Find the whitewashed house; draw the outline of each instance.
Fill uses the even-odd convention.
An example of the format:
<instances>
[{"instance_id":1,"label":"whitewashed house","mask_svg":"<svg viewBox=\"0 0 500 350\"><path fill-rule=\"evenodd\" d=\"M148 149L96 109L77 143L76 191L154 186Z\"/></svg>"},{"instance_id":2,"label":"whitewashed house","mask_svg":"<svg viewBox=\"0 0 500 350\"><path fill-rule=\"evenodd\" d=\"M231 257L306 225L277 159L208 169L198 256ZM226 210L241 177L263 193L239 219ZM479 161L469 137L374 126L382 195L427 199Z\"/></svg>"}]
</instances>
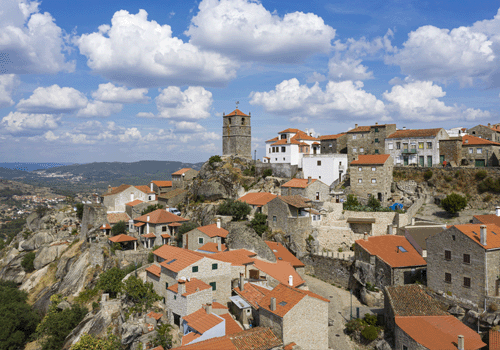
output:
<instances>
[{"instance_id":1,"label":"whitewashed house","mask_svg":"<svg viewBox=\"0 0 500 350\"><path fill-rule=\"evenodd\" d=\"M331 186L334 182L337 183L343 180L347 172L348 160L348 154L335 154L331 153L329 154L304 155L302 161L302 167L304 178L309 178L318 179L329 186Z\"/></svg>"},{"instance_id":2,"label":"whitewashed house","mask_svg":"<svg viewBox=\"0 0 500 350\"><path fill-rule=\"evenodd\" d=\"M264 162L275 163L283 163L292 165L296 165L300 168L302 168L302 159L304 155L313 154L320 154L320 143L318 138L314 137L306 131L306 133L298 129L293 129L289 128L278 133L278 137L266 141L266 156Z\"/></svg>"}]
</instances>

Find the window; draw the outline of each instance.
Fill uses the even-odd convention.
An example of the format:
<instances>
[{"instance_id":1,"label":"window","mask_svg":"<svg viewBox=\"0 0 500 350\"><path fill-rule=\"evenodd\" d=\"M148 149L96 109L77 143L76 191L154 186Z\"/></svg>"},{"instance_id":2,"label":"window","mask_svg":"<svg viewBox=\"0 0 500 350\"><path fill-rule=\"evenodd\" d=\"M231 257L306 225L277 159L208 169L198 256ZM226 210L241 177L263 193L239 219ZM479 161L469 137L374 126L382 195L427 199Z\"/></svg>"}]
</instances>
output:
<instances>
[{"instance_id":1,"label":"window","mask_svg":"<svg viewBox=\"0 0 500 350\"><path fill-rule=\"evenodd\" d=\"M379 132L379 130L377 126L374 130L374 132Z\"/></svg>"},{"instance_id":2,"label":"window","mask_svg":"<svg viewBox=\"0 0 500 350\"><path fill-rule=\"evenodd\" d=\"M445 282L448 283L452 283L452 277L450 273L445 273Z\"/></svg>"},{"instance_id":3,"label":"window","mask_svg":"<svg viewBox=\"0 0 500 350\"><path fill-rule=\"evenodd\" d=\"M360 153L363 153L364 152L364 148L360 148Z\"/></svg>"},{"instance_id":4,"label":"window","mask_svg":"<svg viewBox=\"0 0 500 350\"><path fill-rule=\"evenodd\" d=\"M342 162L340 160L339 162L339 166L342 166Z\"/></svg>"},{"instance_id":5,"label":"window","mask_svg":"<svg viewBox=\"0 0 500 350\"><path fill-rule=\"evenodd\" d=\"M391 150L393 149L393 143L388 143L388 149Z\"/></svg>"},{"instance_id":6,"label":"window","mask_svg":"<svg viewBox=\"0 0 500 350\"><path fill-rule=\"evenodd\" d=\"M273 222L277 222L277 217L275 216L273 216Z\"/></svg>"},{"instance_id":7,"label":"window","mask_svg":"<svg viewBox=\"0 0 500 350\"><path fill-rule=\"evenodd\" d=\"M168 289L169 285L168 283L165 283L165 289Z\"/></svg>"},{"instance_id":8,"label":"window","mask_svg":"<svg viewBox=\"0 0 500 350\"><path fill-rule=\"evenodd\" d=\"M175 301L177 297L178 296L174 294L174 299Z\"/></svg>"},{"instance_id":9,"label":"window","mask_svg":"<svg viewBox=\"0 0 500 350\"><path fill-rule=\"evenodd\" d=\"M216 291L216 282L212 282L208 284L212 287L213 292L214 291Z\"/></svg>"},{"instance_id":10,"label":"window","mask_svg":"<svg viewBox=\"0 0 500 350\"><path fill-rule=\"evenodd\" d=\"M376 171L376 167L373 167L371 168L372 172Z\"/></svg>"},{"instance_id":11,"label":"window","mask_svg":"<svg viewBox=\"0 0 500 350\"><path fill-rule=\"evenodd\" d=\"M204 242L204 238L203 237L199 237L198 240L199 244L203 244Z\"/></svg>"},{"instance_id":12,"label":"window","mask_svg":"<svg viewBox=\"0 0 500 350\"><path fill-rule=\"evenodd\" d=\"M427 149L432 149L432 142L427 142Z\"/></svg>"},{"instance_id":13,"label":"window","mask_svg":"<svg viewBox=\"0 0 500 350\"><path fill-rule=\"evenodd\" d=\"M463 262L467 264L470 264L470 254L463 254Z\"/></svg>"},{"instance_id":14,"label":"window","mask_svg":"<svg viewBox=\"0 0 500 350\"><path fill-rule=\"evenodd\" d=\"M477 154L482 154L482 148L477 148Z\"/></svg>"},{"instance_id":15,"label":"window","mask_svg":"<svg viewBox=\"0 0 500 350\"><path fill-rule=\"evenodd\" d=\"M377 138L375 138L375 143L379 143L379 139Z\"/></svg>"},{"instance_id":16,"label":"window","mask_svg":"<svg viewBox=\"0 0 500 350\"><path fill-rule=\"evenodd\" d=\"M358 183L362 183L362 179L358 179Z\"/></svg>"},{"instance_id":17,"label":"window","mask_svg":"<svg viewBox=\"0 0 500 350\"><path fill-rule=\"evenodd\" d=\"M396 142L396 149L401 149L401 142Z\"/></svg>"},{"instance_id":18,"label":"window","mask_svg":"<svg viewBox=\"0 0 500 350\"><path fill-rule=\"evenodd\" d=\"M358 171L362 171L362 167L358 167Z\"/></svg>"},{"instance_id":19,"label":"window","mask_svg":"<svg viewBox=\"0 0 500 350\"><path fill-rule=\"evenodd\" d=\"M286 148L285 147L281 147L281 152L284 153L286 152Z\"/></svg>"},{"instance_id":20,"label":"window","mask_svg":"<svg viewBox=\"0 0 500 350\"><path fill-rule=\"evenodd\" d=\"M418 148L420 149L424 149L424 142L418 142Z\"/></svg>"},{"instance_id":21,"label":"window","mask_svg":"<svg viewBox=\"0 0 500 350\"><path fill-rule=\"evenodd\" d=\"M352 135L352 139L355 140L357 137L357 135Z\"/></svg>"},{"instance_id":22,"label":"window","mask_svg":"<svg viewBox=\"0 0 500 350\"><path fill-rule=\"evenodd\" d=\"M471 279L468 277L464 277L464 287L469 288L471 287Z\"/></svg>"},{"instance_id":23,"label":"window","mask_svg":"<svg viewBox=\"0 0 500 350\"><path fill-rule=\"evenodd\" d=\"M245 118L241 118L241 121L242 125L245 125Z\"/></svg>"},{"instance_id":24,"label":"window","mask_svg":"<svg viewBox=\"0 0 500 350\"><path fill-rule=\"evenodd\" d=\"M283 157L283 161L285 161L285 157Z\"/></svg>"},{"instance_id":25,"label":"window","mask_svg":"<svg viewBox=\"0 0 500 350\"><path fill-rule=\"evenodd\" d=\"M167 230L167 226L162 226L162 232L166 232Z\"/></svg>"},{"instance_id":26,"label":"window","mask_svg":"<svg viewBox=\"0 0 500 350\"><path fill-rule=\"evenodd\" d=\"M447 250L445 250L445 260L451 260L451 251Z\"/></svg>"},{"instance_id":27,"label":"window","mask_svg":"<svg viewBox=\"0 0 500 350\"><path fill-rule=\"evenodd\" d=\"M332 148L333 146L331 142L329 145L329 148Z\"/></svg>"},{"instance_id":28,"label":"window","mask_svg":"<svg viewBox=\"0 0 500 350\"><path fill-rule=\"evenodd\" d=\"M320 200L320 193L318 192L316 192L316 197L315 195L316 200Z\"/></svg>"},{"instance_id":29,"label":"window","mask_svg":"<svg viewBox=\"0 0 500 350\"><path fill-rule=\"evenodd\" d=\"M469 150L468 148L469 154L473 154L473 148L469 148Z\"/></svg>"},{"instance_id":30,"label":"window","mask_svg":"<svg viewBox=\"0 0 500 350\"><path fill-rule=\"evenodd\" d=\"M272 151L270 147L269 149L269 153L273 152Z\"/></svg>"},{"instance_id":31,"label":"window","mask_svg":"<svg viewBox=\"0 0 500 350\"><path fill-rule=\"evenodd\" d=\"M231 126L232 120L231 122L231 118L228 118L228 121Z\"/></svg>"},{"instance_id":32,"label":"window","mask_svg":"<svg viewBox=\"0 0 500 350\"><path fill-rule=\"evenodd\" d=\"M397 250L403 253L406 253L407 251L404 247L400 246L396 247L399 249ZM415 269L413 269L411 271L413 275L415 273Z\"/></svg>"},{"instance_id":33,"label":"window","mask_svg":"<svg viewBox=\"0 0 500 350\"><path fill-rule=\"evenodd\" d=\"M376 183L376 179L372 178L374 179L371 179L371 183Z\"/></svg>"},{"instance_id":34,"label":"window","mask_svg":"<svg viewBox=\"0 0 500 350\"><path fill-rule=\"evenodd\" d=\"M192 266L192 272L194 273L198 272L198 266Z\"/></svg>"},{"instance_id":35,"label":"window","mask_svg":"<svg viewBox=\"0 0 500 350\"><path fill-rule=\"evenodd\" d=\"M357 153L357 148L353 148L353 153Z\"/></svg>"},{"instance_id":36,"label":"window","mask_svg":"<svg viewBox=\"0 0 500 350\"><path fill-rule=\"evenodd\" d=\"M408 347L405 345L403 345L402 348L402 350L408 350Z\"/></svg>"},{"instance_id":37,"label":"window","mask_svg":"<svg viewBox=\"0 0 500 350\"><path fill-rule=\"evenodd\" d=\"M375 149L375 154L379 154L379 150L377 149Z\"/></svg>"},{"instance_id":38,"label":"window","mask_svg":"<svg viewBox=\"0 0 500 350\"><path fill-rule=\"evenodd\" d=\"M218 264L217 263L213 263L212 266L212 270L217 270L218 268Z\"/></svg>"},{"instance_id":39,"label":"window","mask_svg":"<svg viewBox=\"0 0 500 350\"><path fill-rule=\"evenodd\" d=\"M317 162L317 166L321 166L321 162L319 159Z\"/></svg>"}]
</instances>

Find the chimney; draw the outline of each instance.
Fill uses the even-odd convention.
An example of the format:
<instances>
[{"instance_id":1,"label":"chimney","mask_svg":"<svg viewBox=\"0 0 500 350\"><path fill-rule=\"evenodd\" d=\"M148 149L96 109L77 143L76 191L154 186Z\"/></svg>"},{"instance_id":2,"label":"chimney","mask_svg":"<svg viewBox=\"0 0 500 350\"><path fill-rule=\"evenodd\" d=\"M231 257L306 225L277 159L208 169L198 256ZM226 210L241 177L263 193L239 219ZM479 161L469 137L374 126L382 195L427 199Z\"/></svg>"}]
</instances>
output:
<instances>
[{"instance_id":1,"label":"chimney","mask_svg":"<svg viewBox=\"0 0 500 350\"><path fill-rule=\"evenodd\" d=\"M309 176L307 180L307 184L310 184L311 182L311 176Z\"/></svg>"},{"instance_id":2,"label":"chimney","mask_svg":"<svg viewBox=\"0 0 500 350\"><path fill-rule=\"evenodd\" d=\"M375 125L378 125L378 122L375 122Z\"/></svg>"},{"instance_id":3,"label":"chimney","mask_svg":"<svg viewBox=\"0 0 500 350\"><path fill-rule=\"evenodd\" d=\"M406 126L402 126L404 127L401 129L406 130Z\"/></svg>"},{"instance_id":4,"label":"chimney","mask_svg":"<svg viewBox=\"0 0 500 350\"><path fill-rule=\"evenodd\" d=\"M414 218L416 217L412 217L411 220L411 226L415 226L416 219Z\"/></svg>"},{"instance_id":5,"label":"chimney","mask_svg":"<svg viewBox=\"0 0 500 350\"><path fill-rule=\"evenodd\" d=\"M217 228L220 229L221 227L221 219L219 218L217 218Z\"/></svg>"},{"instance_id":6,"label":"chimney","mask_svg":"<svg viewBox=\"0 0 500 350\"><path fill-rule=\"evenodd\" d=\"M151 221L150 220L150 216L148 214L147 216L147 222Z\"/></svg>"},{"instance_id":7,"label":"chimney","mask_svg":"<svg viewBox=\"0 0 500 350\"><path fill-rule=\"evenodd\" d=\"M108 185L108 193L112 192L112 186L110 185Z\"/></svg>"},{"instance_id":8,"label":"chimney","mask_svg":"<svg viewBox=\"0 0 500 350\"><path fill-rule=\"evenodd\" d=\"M289 275L289 283L288 281L289 286L293 287L293 276L291 275Z\"/></svg>"},{"instance_id":9,"label":"chimney","mask_svg":"<svg viewBox=\"0 0 500 350\"><path fill-rule=\"evenodd\" d=\"M496 216L500 216L500 206L498 206L495 208L496 214Z\"/></svg>"},{"instance_id":10,"label":"chimney","mask_svg":"<svg viewBox=\"0 0 500 350\"><path fill-rule=\"evenodd\" d=\"M244 289L244 274L242 273L240 273L239 284L240 291L243 291Z\"/></svg>"},{"instance_id":11,"label":"chimney","mask_svg":"<svg viewBox=\"0 0 500 350\"><path fill-rule=\"evenodd\" d=\"M275 311L276 309L276 298L272 297L271 296L271 300L270 309L271 311Z\"/></svg>"},{"instance_id":12,"label":"chimney","mask_svg":"<svg viewBox=\"0 0 500 350\"><path fill-rule=\"evenodd\" d=\"M182 280L179 280L178 283L178 294L182 295L182 294L186 293L186 284L185 286L186 281Z\"/></svg>"},{"instance_id":13,"label":"chimney","mask_svg":"<svg viewBox=\"0 0 500 350\"><path fill-rule=\"evenodd\" d=\"M153 191L153 183L151 182L150 186L150 190Z\"/></svg>"},{"instance_id":14,"label":"chimney","mask_svg":"<svg viewBox=\"0 0 500 350\"><path fill-rule=\"evenodd\" d=\"M222 238L218 237L217 244L217 249L219 252L222 251L221 246L221 239Z\"/></svg>"},{"instance_id":15,"label":"chimney","mask_svg":"<svg viewBox=\"0 0 500 350\"><path fill-rule=\"evenodd\" d=\"M488 127L491 127L491 123L488 123Z\"/></svg>"},{"instance_id":16,"label":"chimney","mask_svg":"<svg viewBox=\"0 0 500 350\"><path fill-rule=\"evenodd\" d=\"M308 135L309 135L309 131L307 127L305 130L305 134Z\"/></svg>"},{"instance_id":17,"label":"chimney","mask_svg":"<svg viewBox=\"0 0 500 350\"><path fill-rule=\"evenodd\" d=\"M458 350L465 350L464 337L463 335L458 335L458 341L457 346Z\"/></svg>"},{"instance_id":18,"label":"chimney","mask_svg":"<svg viewBox=\"0 0 500 350\"><path fill-rule=\"evenodd\" d=\"M480 243L484 246L488 245L487 244L487 229L486 225L481 225L480 228Z\"/></svg>"},{"instance_id":19,"label":"chimney","mask_svg":"<svg viewBox=\"0 0 500 350\"><path fill-rule=\"evenodd\" d=\"M207 303L205 306L205 309L207 314L211 314L212 312L212 305L211 303Z\"/></svg>"},{"instance_id":20,"label":"chimney","mask_svg":"<svg viewBox=\"0 0 500 350\"><path fill-rule=\"evenodd\" d=\"M363 238L364 240L368 240L368 233L366 232L364 232Z\"/></svg>"},{"instance_id":21,"label":"chimney","mask_svg":"<svg viewBox=\"0 0 500 350\"><path fill-rule=\"evenodd\" d=\"M358 128L358 124L355 124L355 128Z\"/></svg>"},{"instance_id":22,"label":"chimney","mask_svg":"<svg viewBox=\"0 0 500 350\"><path fill-rule=\"evenodd\" d=\"M134 195L132 192L130 195L130 201L133 201L134 199Z\"/></svg>"}]
</instances>

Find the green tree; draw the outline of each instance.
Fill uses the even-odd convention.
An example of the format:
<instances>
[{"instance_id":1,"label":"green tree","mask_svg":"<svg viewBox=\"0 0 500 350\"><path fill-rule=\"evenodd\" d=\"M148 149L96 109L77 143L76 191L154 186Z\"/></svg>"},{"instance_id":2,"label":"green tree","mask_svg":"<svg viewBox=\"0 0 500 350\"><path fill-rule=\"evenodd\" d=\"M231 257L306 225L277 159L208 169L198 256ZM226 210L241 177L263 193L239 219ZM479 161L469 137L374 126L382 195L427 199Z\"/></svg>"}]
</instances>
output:
<instances>
[{"instance_id":1,"label":"green tree","mask_svg":"<svg viewBox=\"0 0 500 350\"><path fill-rule=\"evenodd\" d=\"M430 169L424 172L424 178L426 181L432 178L433 174L433 173Z\"/></svg>"},{"instance_id":2,"label":"green tree","mask_svg":"<svg viewBox=\"0 0 500 350\"><path fill-rule=\"evenodd\" d=\"M123 290L128 300L134 303L133 311L138 312L142 312L147 310L151 307L154 302L161 299L154 290L152 283L145 283L140 279L133 275L132 275L125 280Z\"/></svg>"},{"instance_id":3,"label":"green tree","mask_svg":"<svg viewBox=\"0 0 500 350\"><path fill-rule=\"evenodd\" d=\"M262 237L263 233L267 231L268 227L267 222L267 216L261 213L256 213L253 219L251 220L250 225L258 235Z\"/></svg>"},{"instance_id":4,"label":"green tree","mask_svg":"<svg viewBox=\"0 0 500 350\"><path fill-rule=\"evenodd\" d=\"M218 155L214 155L209 158L209 164L212 165L213 165L213 163L221 162L222 160L222 158Z\"/></svg>"},{"instance_id":5,"label":"green tree","mask_svg":"<svg viewBox=\"0 0 500 350\"><path fill-rule=\"evenodd\" d=\"M263 172L263 178L265 178L269 176L272 176L273 174L273 173L272 169L265 169Z\"/></svg>"},{"instance_id":6,"label":"green tree","mask_svg":"<svg viewBox=\"0 0 500 350\"><path fill-rule=\"evenodd\" d=\"M31 272L35 270L34 265L34 260L36 256L36 253L34 252L28 252L23 258L21 262L21 265L26 272Z\"/></svg>"},{"instance_id":7,"label":"green tree","mask_svg":"<svg viewBox=\"0 0 500 350\"><path fill-rule=\"evenodd\" d=\"M82 220L83 216L84 204L82 203L78 203L75 205L76 209L76 215L79 220Z\"/></svg>"},{"instance_id":8,"label":"green tree","mask_svg":"<svg viewBox=\"0 0 500 350\"><path fill-rule=\"evenodd\" d=\"M218 208L218 215L229 215L233 216L233 221L238 221L246 218L246 217L251 211L251 207L247 203L239 201L235 201L231 199L227 199L226 201L221 204Z\"/></svg>"},{"instance_id":9,"label":"green tree","mask_svg":"<svg viewBox=\"0 0 500 350\"><path fill-rule=\"evenodd\" d=\"M30 337L35 331L40 319L39 315L27 303L27 292L19 290L14 282L10 282L0 281L0 311L0 349L11 350L15 350L24 348L24 344L29 341Z\"/></svg>"},{"instance_id":10,"label":"green tree","mask_svg":"<svg viewBox=\"0 0 500 350\"><path fill-rule=\"evenodd\" d=\"M112 334L108 330L108 336L105 338L98 338L88 334L87 333L82 336L79 341L72 346L69 350L116 350L122 348L120 340L117 336Z\"/></svg>"},{"instance_id":11,"label":"green tree","mask_svg":"<svg viewBox=\"0 0 500 350\"><path fill-rule=\"evenodd\" d=\"M121 220L113 226L111 230L112 236L117 236L115 235L121 234L126 232L127 224L122 220Z\"/></svg>"},{"instance_id":12,"label":"green tree","mask_svg":"<svg viewBox=\"0 0 500 350\"><path fill-rule=\"evenodd\" d=\"M467 201L466 197L460 195L455 193L453 193L444 198L441 202L441 207L449 213L451 214L455 214L462 210L466 207L467 203Z\"/></svg>"},{"instance_id":13,"label":"green tree","mask_svg":"<svg viewBox=\"0 0 500 350\"><path fill-rule=\"evenodd\" d=\"M347 197L346 201L343 204L343 209L345 210L349 210L349 208L357 206L359 206L359 203L357 197L352 194L349 194Z\"/></svg>"},{"instance_id":14,"label":"green tree","mask_svg":"<svg viewBox=\"0 0 500 350\"><path fill-rule=\"evenodd\" d=\"M376 197L372 196L371 196L368 201L367 206L371 208L371 209L375 211L381 206L380 202Z\"/></svg>"},{"instance_id":15,"label":"green tree","mask_svg":"<svg viewBox=\"0 0 500 350\"><path fill-rule=\"evenodd\" d=\"M141 215L145 215L158 209L163 209L164 206L158 203L157 204L151 205L150 205L144 209L141 213Z\"/></svg>"},{"instance_id":16,"label":"green tree","mask_svg":"<svg viewBox=\"0 0 500 350\"><path fill-rule=\"evenodd\" d=\"M157 335L155 339L153 341L154 346L161 346L165 349L171 349L173 341L172 340L172 336L170 333L172 326L169 324L161 324L161 325L157 327Z\"/></svg>"},{"instance_id":17,"label":"green tree","mask_svg":"<svg viewBox=\"0 0 500 350\"><path fill-rule=\"evenodd\" d=\"M125 273L117 267L113 267L105 272L100 274L98 283L97 284L97 288L101 290L106 293L109 293L111 298L115 298L117 294L122 291L123 287L122 279L125 277Z\"/></svg>"}]
</instances>

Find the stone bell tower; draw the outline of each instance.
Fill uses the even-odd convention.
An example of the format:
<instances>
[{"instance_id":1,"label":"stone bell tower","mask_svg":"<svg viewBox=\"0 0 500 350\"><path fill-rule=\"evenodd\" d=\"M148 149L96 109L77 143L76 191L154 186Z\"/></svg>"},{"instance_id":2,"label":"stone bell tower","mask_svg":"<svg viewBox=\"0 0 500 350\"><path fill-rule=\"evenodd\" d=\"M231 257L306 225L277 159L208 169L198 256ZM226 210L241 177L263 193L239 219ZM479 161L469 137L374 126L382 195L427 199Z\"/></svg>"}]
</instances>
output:
<instances>
[{"instance_id":1,"label":"stone bell tower","mask_svg":"<svg viewBox=\"0 0 500 350\"><path fill-rule=\"evenodd\" d=\"M237 108L235 110L227 115L223 114L223 136L222 140L223 144L223 156L227 156L232 155L251 159L251 114L246 115Z\"/></svg>"}]
</instances>

